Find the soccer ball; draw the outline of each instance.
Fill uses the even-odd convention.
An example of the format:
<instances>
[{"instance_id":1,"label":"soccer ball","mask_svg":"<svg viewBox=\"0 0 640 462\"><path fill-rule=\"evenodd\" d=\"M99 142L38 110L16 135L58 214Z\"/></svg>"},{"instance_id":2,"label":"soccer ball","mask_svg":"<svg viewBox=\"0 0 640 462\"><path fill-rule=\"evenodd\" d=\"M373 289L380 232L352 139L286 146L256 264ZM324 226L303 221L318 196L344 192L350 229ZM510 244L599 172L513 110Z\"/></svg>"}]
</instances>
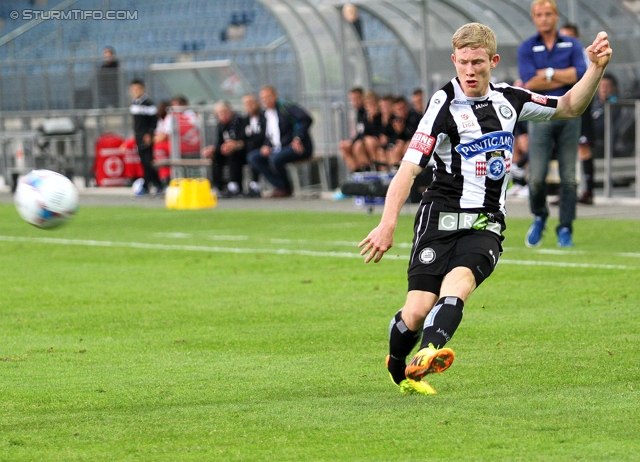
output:
<instances>
[{"instance_id":1,"label":"soccer ball","mask_svg":"<svg viewBox=\"0 0 640 462\"><path fill-rule=\"evenodd\" d=\"M15 192L14 201L19 215L27 222L39 228L48 229L58 226L69 220L75 213L78 207L78 191L74 184L66 177L58 173L48 170L34 170L20 179Z\"/></svg>"}]
</instances>

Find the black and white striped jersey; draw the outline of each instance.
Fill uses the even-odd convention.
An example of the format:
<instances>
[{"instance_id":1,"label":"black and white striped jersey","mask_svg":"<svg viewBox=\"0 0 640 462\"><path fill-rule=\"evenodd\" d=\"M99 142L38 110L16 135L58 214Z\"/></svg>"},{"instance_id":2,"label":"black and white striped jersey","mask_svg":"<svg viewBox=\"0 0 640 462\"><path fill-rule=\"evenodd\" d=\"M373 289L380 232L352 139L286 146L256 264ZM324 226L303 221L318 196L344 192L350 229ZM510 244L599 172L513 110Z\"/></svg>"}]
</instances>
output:
<instances>
[{"instance_id":1,"label":"black and white striped jersey","mask_svg":"<svg viewBox=\"0 0 640 462\"><path fill-rule=\"evenodd\" d=\"M514 143L513 131L518 120L548 121L555 112L558 98L541 95L505 84L491 84L487 96L475 98L467 97L459 85L458 78L454 78L431 97L425 113L402 160L426 167L432 154L435 162L434 180L423 196L423 203L436 202L458 209L505 214L505 201Z\"/></svg>"}]
</instances>

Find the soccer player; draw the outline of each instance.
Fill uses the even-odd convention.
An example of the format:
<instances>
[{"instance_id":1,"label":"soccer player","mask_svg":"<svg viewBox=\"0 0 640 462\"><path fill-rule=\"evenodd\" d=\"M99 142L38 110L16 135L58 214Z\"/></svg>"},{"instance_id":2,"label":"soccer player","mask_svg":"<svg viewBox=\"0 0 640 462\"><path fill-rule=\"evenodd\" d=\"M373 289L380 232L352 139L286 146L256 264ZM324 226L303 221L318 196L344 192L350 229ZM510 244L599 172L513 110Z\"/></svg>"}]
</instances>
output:
<instances>
[{"instance_id":1,"label":"soccer player","mask_svg":"<svg viewBox=\"0 0 640 462\"><path fill-rule=\"evenodd\" d=\"M423 379L427 374L447 370L454 358L454 351L443 346L450 340L462 319L464 305L469 296L494 270L502 251L503 232L505 228L505 199L514 142L513 131L517 121L566 119L579 116L589 104L612 54L606 32L600 32L587 50L591 64L583 78L561 97L544 96L505 84L490 84L491 72L500 62L495 35L488 26L471 22L457 30L452 39L453 51L452 60L458 75L433 95L388 190L381 221L359 245L365 262L378 262L393 245L393 235L400 211L407 198L414 179L426 166L432 155L435 159L434 181L424 194L415 218L414 237L408 272L408 292L404 306L391 320L389 335L390 353L385 362L392 379L404 393L432 394L436 391ZM407 366L405 360L422 336L418 351Z\"/></svg>"},{"instance_id":2,"label":"soccer player","mask_svg":"<svg viewBox=\"0 0 640 462\"><path fill-rule=\"evenodd\" d=\"M150 186L154 185L156 189L156 195L161 195L164 190L157 171L153 165L153 138L157 123L157 109L146 93L144 82L138 79L134 79L130 84L130 93L132 100L130 107L130 112L133 117L133 125L137 148L143 169L144 182L141 190L135 196L141 196L149 193Z\"/></svg>"}]
</instances>

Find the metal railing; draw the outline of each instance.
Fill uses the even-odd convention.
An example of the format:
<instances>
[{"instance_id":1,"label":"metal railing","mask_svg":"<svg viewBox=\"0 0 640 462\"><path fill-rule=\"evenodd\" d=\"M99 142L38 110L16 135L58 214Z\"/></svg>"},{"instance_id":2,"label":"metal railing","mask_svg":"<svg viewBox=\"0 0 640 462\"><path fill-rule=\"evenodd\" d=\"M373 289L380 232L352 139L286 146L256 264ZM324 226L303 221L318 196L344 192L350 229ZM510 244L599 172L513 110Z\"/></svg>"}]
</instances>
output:
<instances>
[{"instance_id":1,"label":"metal railing","mask_svg":"<svg viewBox=\"0 0 640 462\"><path fill-rule=\"evenodd\" d=\"M615 103L605 103L604 110L604 117L605 131L604 135L603 188L604 197L613 197L614 188L617 178L627 179L633 177L635 189L635 197L640 198L640 183L639 179L640 171L640 128L640 100L621 100ZM620 139L622 135L614 125L612 118L612 107L619 107L623 110L627 108L633 110L621 114L619 122L631 124L635 136L634 144L625 143ZM624 154L632 154L627 156Z\"/></svg>"},{"instance_id":2,"label":"metal railing","mask_svg":"<svg viewBox=\"0 0 640 462\"><path fill-rule=\"evenodd\" d=\"M92 184L96 140L104 133L112 132L124 138L133 136L129 108L111 108L107 109L29 111L0 112L0 145L2 160L0 175L4 177L6 185L12 182L11 175L19 166L20 159L16 159L16 144L7 142L13 138L24 139L37 136L39 127L45 119L67 117L72 119L82 137L81 148L71 150L70 170L83 177L87 186ZM640 100L622 100L614 104L607 103L604 108L605 134L602 159L596 153L596 178L602 180L604 197L612 197L620 192L614 187L622 181L627 185L634 183L634 196L640 199L640 136L635 136L634 144L621 143L612 121L612 107L617 106L628 109L623 118L635 134L640 133ZM343 101L336 101L329 104L325 103L312 108L322 130L316 133L316 155L335 160L324 165L333 187L345 180L348 174L337 150L339 141L348 137L347 109ZM201 137L203 146L214 143L217 123L213 110L213 105L190 106L198 115L202 123ZM35 155L27 159L33 167L42 166L43 162L27 141L26 155ZM322 100L322 94L313 99ZM316 101L309 101L315 106Z\"/></svg>"},{"instance_id":3,"label":"metal railing","mask_svg":"<svg viewBox=\"0 0 640 462\"><path fill-rule=\"evenodd\" d=\"M20 160L16 158L16 143L7 142L13 140L23 141L26 136L30 140L39 135L39 128L44 120L56 118L70 118L74 123L82 140L80 148L67 153L69 165L64 168L83 178L86 186L93 186L95 153L96 143L102 134L111 132L125 139L133 136L131 116L128 108L110 108L109 109L22 111L0 112L0 156L2 160L0 175L5 178L5 184L12 184L12 174L19 166ZM327 110L321 106L308 108L313 114L319 129L314 133L315 155L319 157L334 158L338 155L337 150L338 142L344 136L340 119L343 115L341 111ZM214 115L214 105L208 104L188 107L196 112L202 124L201 137L202 146L215 143L217 121ZM46 168L42 153L35 149L29 149L28 168ZM339 182L346 174L342 163L338 162L336 168L340 170L332 177L328 161L323 165L329 178L337 178Z\"/></svg>"}]
</instances>

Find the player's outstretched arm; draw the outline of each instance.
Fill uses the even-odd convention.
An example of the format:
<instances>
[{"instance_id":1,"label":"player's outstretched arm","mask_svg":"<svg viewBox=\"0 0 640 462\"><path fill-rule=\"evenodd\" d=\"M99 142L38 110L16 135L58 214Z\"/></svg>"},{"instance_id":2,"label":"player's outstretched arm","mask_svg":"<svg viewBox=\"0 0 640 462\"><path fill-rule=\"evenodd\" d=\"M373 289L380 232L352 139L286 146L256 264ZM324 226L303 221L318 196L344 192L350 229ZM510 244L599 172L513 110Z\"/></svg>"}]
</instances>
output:
<instances>
[{"instance_id":1,"label":"player's outstretched arm","mask_svg":"<svg viewBox=\"0 0 640 462\"><path fill-rule=\"evenodd\" d=\"M369 262L373 259L375 263L379 262L382 257L393 246L393 234L397 224L397 220L400 212L409 195L411 187L415 178L422 170L420 166L403 160L398 171L392 180L387 192L383 214L379 225L371 231L367 237L358 246L363 250L359 253L365 257L365 263Z\"/></svg>"},{"instance_id":2,"label":"player's outstretched arm","mask_svg":"<svg viewBox=\"0 0 640 462\"><path fill-rule=\"evenodd\" d=\"M586 72L580 80L564 95L559 98L557 109L552 119L567 119L579 116L586 110L595 93L606 68L611 59L612 51L608 39L608 34L603 31L598 33L594 41L586 50L591 62Z\"/></svg>"}]
</instances>

